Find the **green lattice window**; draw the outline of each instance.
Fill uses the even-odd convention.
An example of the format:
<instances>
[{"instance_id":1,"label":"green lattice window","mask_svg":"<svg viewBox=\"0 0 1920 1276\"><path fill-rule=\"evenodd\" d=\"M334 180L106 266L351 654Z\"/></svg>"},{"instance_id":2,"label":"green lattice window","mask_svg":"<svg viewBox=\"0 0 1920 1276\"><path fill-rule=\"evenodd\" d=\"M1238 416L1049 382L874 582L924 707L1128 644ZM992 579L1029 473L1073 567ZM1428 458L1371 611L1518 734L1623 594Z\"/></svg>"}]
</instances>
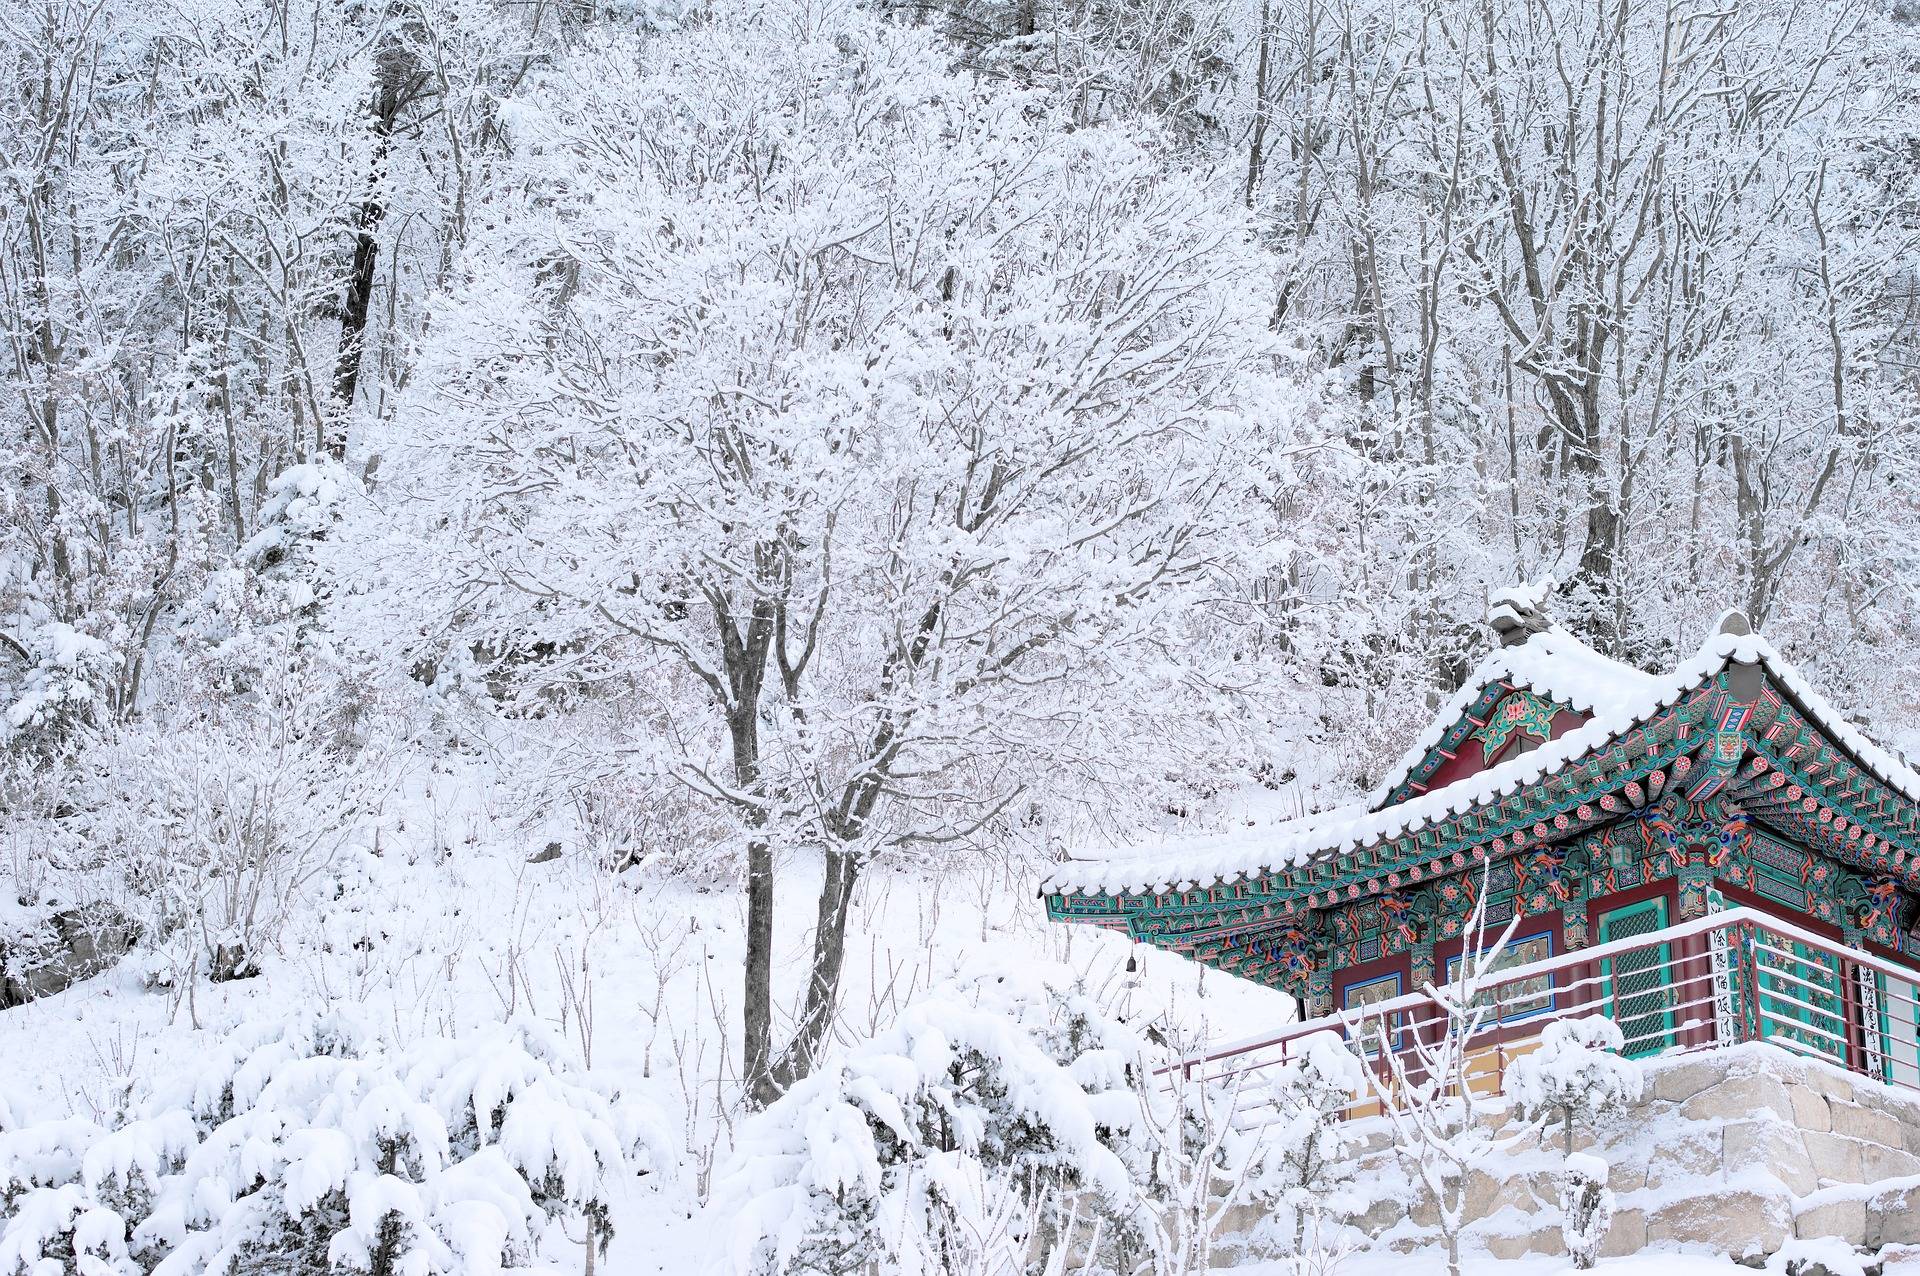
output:
<instances>
[{"instance_id":1,"label":"green lattice window","mask_svg":"<svg viewBox=\"0 0 1920 1276\"><path fill-rule=\"evenodd\" d=\"M1603 988L1611 1001L1611 1016L1622 1030L1628 1058L1661 1052L1672 1043L1673 1020L1671 991L1668 976L1671 960L1670 946L1661 942L1601 961ZM1600 919L1600 943L1605 944L1654 934L1667 926L1666 899L1656 898L1606 912Z\"/></svg>"}]
</instances>

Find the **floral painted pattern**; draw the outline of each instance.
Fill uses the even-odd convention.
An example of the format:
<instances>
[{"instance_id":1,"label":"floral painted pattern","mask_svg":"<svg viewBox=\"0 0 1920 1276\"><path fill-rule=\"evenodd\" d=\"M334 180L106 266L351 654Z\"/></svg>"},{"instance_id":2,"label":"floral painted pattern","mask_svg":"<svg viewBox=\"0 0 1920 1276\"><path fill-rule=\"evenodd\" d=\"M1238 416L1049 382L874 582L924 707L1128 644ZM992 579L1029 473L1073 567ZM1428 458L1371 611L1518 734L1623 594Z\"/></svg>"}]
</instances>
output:
<instances>
[{"instance_id":1,"label":"floral painted pattern","mask_svg":"<svg viewBox=\"0 0 1920 1276\"><path fill-rule=\"evenodd\" d=\"M1486 723L1473 733L1481 740L1486 758L1491 758L1503 748L1516 731L1542 742L1550 738L1555 708L1552 703L1524 689L1517 689L1496 703Z\"/></svg>"}]
</instances>

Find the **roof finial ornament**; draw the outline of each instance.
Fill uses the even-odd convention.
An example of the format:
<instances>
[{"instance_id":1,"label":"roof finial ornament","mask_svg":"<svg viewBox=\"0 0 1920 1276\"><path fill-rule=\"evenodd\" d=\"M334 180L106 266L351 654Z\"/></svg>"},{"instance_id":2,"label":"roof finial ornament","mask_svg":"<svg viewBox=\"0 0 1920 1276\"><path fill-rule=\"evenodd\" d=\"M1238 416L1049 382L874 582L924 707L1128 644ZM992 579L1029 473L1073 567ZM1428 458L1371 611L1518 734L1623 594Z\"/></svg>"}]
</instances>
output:
<instances>
[{"instance_id":1,"label":"roof finial ornament","mask_svg":"<svg viewBox=\"0 0 1920 1276\"><path fill-rule=\"evenodd\" d=\"M1532 634L1544 632L1552 627L1552 620L1545 614L1544 605L1557 586L1555 578L1549 574L1532 583L1520 583L1496 590L1491 594L1488 622L1498 636L1502 647L1516 646L1525 642Z\"/></svg>"},{"instance_id":2,"label":"roof finial ornament","mask_svg":"<svg viewBox=\"0 0 1920 1276\"><path fill-rule=\"evenodd\" d=\"M1718 623L1716 632L1723 635L1746 636L1754 633L1752 625L1744 611L1736 608L1723 611Z\"/></svg>"}]
</instances>

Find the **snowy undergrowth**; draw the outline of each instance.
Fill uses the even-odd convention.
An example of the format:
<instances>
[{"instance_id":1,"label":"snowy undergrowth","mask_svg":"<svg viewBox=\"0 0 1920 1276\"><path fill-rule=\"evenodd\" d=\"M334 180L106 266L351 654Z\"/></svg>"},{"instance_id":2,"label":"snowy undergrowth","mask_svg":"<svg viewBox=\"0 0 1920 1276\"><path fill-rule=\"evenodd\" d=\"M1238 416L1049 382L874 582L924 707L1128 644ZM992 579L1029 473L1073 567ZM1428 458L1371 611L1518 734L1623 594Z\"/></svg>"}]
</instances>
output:
<instances>
[{"instance_id":1,"label":"snowy undergrowth","mask_svg":"<svg viewBox=\"0 0 1920 1276\"><path fill-rule=\"evenodd\" d=\"M1072 984L1069 972L1002 969L944 987L910 1005L893 1026L806 1079L744 1126L740 1145L724 1170L715 1209L736 1224L715 1270L832 1275L878 1263L889 1272L1018 1270L1041 1229L1062 1230L1048 1209L1072 1192L1083 1212L1128 1237L1144 1229L1136 1214L1139 1157L1130 1162L1150 1051L1145 1038L1112 1020Z\"/></svg>"},{"instance_id":2,"label":"snowy undergrowth","mask_svg":"<svg viewBox=\"0 0 1920 1276\"><path fill-rule=\"evenodd\" d=\"M254 977L200 985L194 1007L155 982L151 949L65 992L0 1014L0 1127L71 1118L104 1129L195 1069L227 1034L282 1019L290 1007L346 1009L395 1052L443 1039L476 1044L509 1019L536 1023L570 1050L594 1085L617 1089L664 1125L666 1149L645 1179L623 1171L604 1187L614 1237L605 1270L682 1272L710 1251L714 1231L705 1206L740 1125L738 978L744 947L739 893L646 869L610 873L581 850L586 834L566 809L531 819L494 762L451 752L407 767L384 802L288 903L285 922ZM1062 962L1141 1028L1173 1040L1244 1031L1284 1017L1286 1000L1102 933L1047 924L1027 872L988 864L937 879L882 869L869 876L850 955L834 1053L893 1028L902 1012L940 982L987 955L1006 963ZM777 972L790 1005L803 973L808 908L783 911ZM577 1224L547 1234L548 1257L571 1246L577 1268L584 1236ZM817 867L799 862L790 872L796 902L817 890ZM546 863L527 862L555 842L563 853Z\"/></svg>"},{"instance_id":3,"label":"snowy undergrowth","mask_svg":"<svg viewBox=\"0 0 1920 1276\"><path fill-rule=\"evenodd\" d=\"M202 1066L161 1086L135 1109L103 1125L77 1118L34 1124L0 1135L0 1273L66 1271L105 1276L332 1271L384 1276L446 1276L539 1270L546 1232L572 1218L598 1248L610 1234L609 1188L618 1176L650 1173L669 1156L665 1138L644 1108L590 1082L575 1051L544 1026L521 1021L464 1039L430 1038L393 1050L357 1015L332 1014L240 1029L210 1051Z\"/></svg>"},{"instance_id":4,"label":"snowy undergrowth","mask_svg":"<svg viewBox=\"0 0 1920 1276\"><path fill-rule=\"evenodd\" d=\"M1642 1254L1600 1260L1595 1270L1603 1276L1747 1276L1757 1270L1723 1255L1666 1249ZM1812 1261L1823 1263L1834 1276L1861 1276L1868 1263L1839 1242L1791 1242L1760 1270L1784 1276L1803 1270L1790 1264ZM1352 1255L1338 1266L1338 1276L1436 1276L1445 1269L1444 1256L1432 1251L1403 1254L1385 1251ZM1513 1260L1477 1259L1473 1268L1475 1276L1570 1276L1577 1270L1562 1256L1535 1255ZM1920 1270L1920 1256L1892 1249L1874 1263L1883 1276L1911 1276ZM1239 1276L1298 1276L1298 1269L1285 1263L1262 1263L1242 1267Z\"/></svg>"}]
</instances>

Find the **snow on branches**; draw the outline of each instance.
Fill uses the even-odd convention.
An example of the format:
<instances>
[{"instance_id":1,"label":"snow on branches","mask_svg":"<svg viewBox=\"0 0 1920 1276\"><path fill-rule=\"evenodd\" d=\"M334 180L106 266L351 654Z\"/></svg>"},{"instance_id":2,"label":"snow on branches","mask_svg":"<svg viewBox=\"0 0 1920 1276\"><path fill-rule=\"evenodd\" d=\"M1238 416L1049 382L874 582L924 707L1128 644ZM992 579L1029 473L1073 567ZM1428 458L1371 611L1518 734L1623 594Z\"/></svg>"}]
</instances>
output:
<instances>
[{"instance_id":1,"label":"snow on branches","mask_svg":"<svg viewBox=\"0 0 1920 1276\"><path fill-rule=\"evenodd\" d=\"M558 694L625 658L662 671L647 687L710 702L715 714L659 758L677 779L772 837L940 846L1007 800L1002 789L955 790L980 750L1111 755L1201 721L1174 711L1199 652L1183 640L1228 564L1264 541L1247 528L1246 457L1282 439L1308 407L1246 282L1264 269L1240 219L1211 208L1207 188L1160 165L1150 137L1114 127L1051 135L1047 102L957 74L936 38L850 7L817 14L758 4L676 36L646 58L617 43L534 80L509 113L525 194L502 198L423 348L417 407L382 445L419 531L394 543L387 584L446 617L408 657L479 661L497 695ZM1154 731L1095 736L1138 711Z\"/></svg>"},{"instance_id":2,"label":"snow on branches","mask_svg":"<svg viewBox=\"0 0 1920 1276\"><path fill-rule=\"evenodd\" d=\"M1260 1076L1258 1086L1275 1115L1258 1132L1259 1154L1257 1194L1285 1212L1290 1252L1298 1254L1312 1241L1329 1203L1328 1193L1351 1167L1346 1163L1360 1136L1354 1124L1344 1119L1347 1108L1370 1087L1366 1068L1349 1043L1334 1031L1312 1033L1296 1044L1289 1059Z\"/></svg>"},{"instance_id":3,"label":"snow on branches","mask_svg":"<svg viewBox=\"0 0 1920 1276\"><path fill-rule=\"evenodd\" d=\"M431 1276L537 1269L550 1221L585 1216L594 1245L609 1239L607 1194L617 1174L661 1169L666 1146L642 1111L593 1085L565 1044L525 1021L463 1039L430 1038L390 1051L357 1018L325 1014L242 1028L212 1050L203 1068L160 1089L137 1115L106 1128L78 1118L34 1124L0 1134L0 1275L76 1270L90 1276L174 1276L288 1270Z\"/></svg>"},{"instance_id":4,"label":"snow on branches","mask_svg":"<svg viewBox=\"0 0 1920 1276\"><path fill-rule=\"evenodd\" d=\"M1419 1188L1429 1194L1436 1206L1436 1224L1446 1245L1448 1276L1461 1276L1461 1237L1467 1222L1467 1194L1471 1177L1499 1150L1483 1114L1487 1101L1476 1082L1481 1065L1479 1037L1494 1009L1487 995L1497 984L1497 964L1519 920L1514 917L1497 936L1490 936L1486 920L1485 876L1464 929L1465 951L1445 984L1423 989L1439 1013L1436 1032L1412 1031L1395 1012L1368 1019L1353 1014L1347 1028L1356 1039L1371 1042L1384 1067L1366 1074L1391 1132L1395 1154Z\"/></svg>"},{"instance_id":5,"label":"snow on branches","mask_svg":"<svg viewBox=\"0 0 1920 1276\"><path fill-rule=\"evenodd\" d=\"M1055 972L1003 972L970 977L913 1003L893 1026L801 1082L744 1126L735 1156L718 1181L714 1206L736 1238L720 1262L726 1272L837 1274L881 1262L890 1273L981 1269L988 1248L1018 1263L1061 1192L1073 1194L1079 1218L1100 1217L1133 1228L1139 1148L1128 1140L1143 1115L1137 1084L1144 1070L1146 1044Z\"/></svg>"}]
</instances>

